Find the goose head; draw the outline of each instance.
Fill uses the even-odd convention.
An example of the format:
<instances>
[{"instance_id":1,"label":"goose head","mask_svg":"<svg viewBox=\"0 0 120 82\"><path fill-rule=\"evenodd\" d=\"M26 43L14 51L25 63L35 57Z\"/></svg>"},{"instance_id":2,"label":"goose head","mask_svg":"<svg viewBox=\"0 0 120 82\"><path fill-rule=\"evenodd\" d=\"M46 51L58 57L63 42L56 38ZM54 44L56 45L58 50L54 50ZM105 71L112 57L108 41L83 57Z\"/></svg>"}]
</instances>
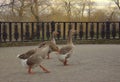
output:
<instances>
[{"instance_id":1,"label":"goose head","mask_svg":"<svg viewBox=\"0 0 120 82\"><path fill-rule=\"evenodd\" d=\"M53 37L57 35L58 34L60 34L56 31L53 31L52 35Z\"/></svg>"},{"instance_id":2,"label":"goose head","mask_svg":"<svg viewBox=\"0 0 120 82\"><path fill-rule=\"evenodd\" d=\"M58 46L52 42L50 41L46 41L41 43L40 42L39 48L41 48L47 45L48 45L51 51L57 51L58 53L59 49Z\"/></svg>"}]
</instances>

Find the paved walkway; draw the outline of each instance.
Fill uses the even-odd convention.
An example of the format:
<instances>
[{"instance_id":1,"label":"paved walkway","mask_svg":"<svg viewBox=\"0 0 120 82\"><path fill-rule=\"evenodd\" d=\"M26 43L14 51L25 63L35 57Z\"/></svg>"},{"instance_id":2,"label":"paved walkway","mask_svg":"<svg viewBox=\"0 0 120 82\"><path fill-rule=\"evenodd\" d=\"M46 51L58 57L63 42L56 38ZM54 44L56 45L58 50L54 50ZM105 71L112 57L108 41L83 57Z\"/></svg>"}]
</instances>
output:
<instances>
[{"instance_id":1,"label":"paved walkway","mask_svg":"<svg viewBox=\"0 0 120 82\"><path fill-rule=\"evenodd\" d=\"M27 69L26 69L23 67L22 66L17 58L16 59L17 54L24 52L27 50L37 47L38 46L33 46L15 47L6 47L0 48L0 82L120 82L120 45L76 45L75 52L72 56L70 61L69 64L71 65L67 66L63 66L57 59L57 57L55 54L51 54L51 56L52 58L48 60L47 59L43 61L43 65L52 72L50 73L45 73L38 67L32 70L36 73L32 75L27 74Z\"/></svg>"}]
</instances>

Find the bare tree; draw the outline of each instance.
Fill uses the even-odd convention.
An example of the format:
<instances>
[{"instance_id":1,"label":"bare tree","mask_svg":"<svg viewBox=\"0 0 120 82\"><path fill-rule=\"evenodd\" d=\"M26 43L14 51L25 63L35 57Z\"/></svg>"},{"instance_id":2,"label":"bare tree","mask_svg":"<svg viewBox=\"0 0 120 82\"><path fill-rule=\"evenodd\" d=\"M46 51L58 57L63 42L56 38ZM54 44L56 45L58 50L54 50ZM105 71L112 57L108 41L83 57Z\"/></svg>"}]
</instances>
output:
<instances>
[{"instance_id":1,"label":"bare tree","mask_svg":"<svg viewBox=\"0 0 120 82\"><path fill-rule=\"evenodd\" d=\"M1 1L0 6L0 20L4 21L8 21L8 16L5 16L9 13L5 11L9 11L10 10L10 6L13 4L11 2L7 2L7 0L3 0L5 1Z\"/></svg>"},{"instance_id":2,"label":"bare tree","mask_svg":"<svg viewBox=\"0 0 120 82\"><path fill-rule=\"evenodd\" d=\"M84 7L81 7L81 3L83 6L82 1L84 0L62 0L63 5L62 6L64 11L65 9L68 20L72 20L72 18L75 14L76 16L77 18L81 13L82 12L84 12L85 5ZM82 13L82 14L83 14L84 13Z\"/></svg>"},{"instance_id":3,"label":"bare tree","mask_svg":"<svg viewBox=\"0 0 120 82\"><path fill-rule=\"evenodd\" d=\"M44 1L46 0L34 0L33 3L33 5L31 7L31 12L34 17L36 21L40 21L40 17L39 17L41 12L42 12L46 9L51 5L49 1L49 0Z\"/></svg>"},{"instance_id":4,"label":"bare tree","mask_svg":"<svg viewBox=\"0 0 120 82\"><path fill-rule=\"evenodd\" d=\"M47 9L50 5L50 4L49 0L11 0L9 4L2 4L1 6L3 10L2 13L3 13L3 11L7 12L8 13L10 14L6 14L10 17L9 20L14 21L40 21L40 17L39 17L41 13L44 13L42 12L47 11ZM3 6L10 8L8 10L4 10L7 9L8 8L3 9Z\"/></svg>"},{"instance_id":5,"label":"bare tree","mask_svg":"<svg viewBox=\"0 0 120 82\"><path fill-rule=\"evenodd\" d=\"M71 10L72 4L72 0L63 0L63 5L64 3L63 7L64 7L67 14L68 20L72 19L71 18Z\"/></svg>"},{"instance_id":6,"label":"bare tree","mask_svg":"<svg viewBox=\"0 0 120 82\"><path fill-rule=\"evenodd\" d=\"M120 11L120 1L118 0L111 0L114 1L115 5L116 4Z\"/></svg>"},{"instance_id":7,"label":"bare tree","mask_svg":"<svg viewBox=\"0 0 120 82\"><path fill-rule=\"evenodd\" d=\"M76 9L75 7L76 11L75 12L77 13L76 16L80 21L84 16L84 13L86 9L87 5L87 0L80 0L76 2Z\"/></svg>"},{"instance_id":8,"label":"bare tree","mask_svg":"<svg viewBox=\"0 0 120 82\"><path fill-rule=\"evenodd\" d=\"M114 8L111 12L108 18L106 19L109 20L109 21L113 19L113 17L115 14L117 9L116 8L115 6ZM120 11L120 5L118 4L120 4L119 1L120 0L110 0L113 1Z\"/></svg>"},{"instance_id":9,"label":"bare tree","mask_svg":"<svg viewBox=\"0 0 120 82\"><path fill-rule=\"evenodd\" d=\"M94 10L93 6L95 3L95 2L91 0L87 0L88 12L88 20L91 20L91 15L93 8Z\"/></svg>"},{"instance_id":10,"label":"bare tree","mask_svg":"<svg viewBox=\"0 0 120 82\"><path fill-rule=\"evenodd\" d=\"M13 15L14 13L14 5L15 1L14 0L10 0L12 1L10 2L12 6L11 11L12 9Z\"/></svg>"}]
</instances>

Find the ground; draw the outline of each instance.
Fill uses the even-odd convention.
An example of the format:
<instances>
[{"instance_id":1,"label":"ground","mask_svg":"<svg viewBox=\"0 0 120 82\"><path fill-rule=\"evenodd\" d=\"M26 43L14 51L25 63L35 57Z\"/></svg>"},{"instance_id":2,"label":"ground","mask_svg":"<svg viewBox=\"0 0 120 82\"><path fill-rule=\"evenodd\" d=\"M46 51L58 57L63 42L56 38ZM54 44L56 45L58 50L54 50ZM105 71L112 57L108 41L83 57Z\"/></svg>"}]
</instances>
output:
<instances>
[{"instance_id":1,"label":"ground","mask_svg":"<svg viewBox=\"0 0 120 82\"><path fill-rule=\"evenodd\" d=\"M57 57L54 53L52 54L51 55L51 59L45 59L42 64L44 66L50 71L51 71L50 73L46 73L44 72L38 67L32 70L36 73L31 75L30 76L27 72L27 69L22 66L19 60L16 56L19 54L36 47L38 46L32 46L14 47L1 47L0 50L0 82L120 82L120 45L112 45L108 44L110 45L76 45L75 49L75 53L71 56L71 58L69 62L69 66L63 66L63 64L62 63L58 61ZM62 45L59 46L62 47Z\"/></svg>"}]
</instances>

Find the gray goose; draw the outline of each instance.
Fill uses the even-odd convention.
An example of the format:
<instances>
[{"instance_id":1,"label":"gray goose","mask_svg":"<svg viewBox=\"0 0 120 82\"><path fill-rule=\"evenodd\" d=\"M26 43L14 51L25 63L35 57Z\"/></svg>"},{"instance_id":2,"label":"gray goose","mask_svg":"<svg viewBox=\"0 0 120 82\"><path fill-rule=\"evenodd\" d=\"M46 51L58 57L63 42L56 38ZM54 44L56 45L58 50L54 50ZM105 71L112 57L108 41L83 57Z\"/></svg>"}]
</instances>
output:
<instances>
[{"instance_id":1,"label":"gray goose","mask_svg":"<svg viewBox=\"0 0 120 82\"><path fill-rule=\"evenodd\" d=\"M44 46L40 48L36 48L35 51L33 50L32 56L31 53L26 53L26 55L22 54L17 57L22 61L22 65L28 68L28 73L30 74L34 73L32 71L32 68L39 66L41 66L39 67L43 69L43 71L44 71L48 73L49 73L49 71L41 65L41 63L47 54L50 48L52 51L57 51L58 53L59 49L56 45L55 45L49 42L45 44L44 45ZM30 57L27 57L28 56Z\"/></svg>"},{"instance_id":2,"label":"gray goose","mask_svg":"<svg viewBox=\"0 0 120 82\"><path fill-rule=\"evenodd\" d=\"M72 54L73 54L74 47L75 47L72 41L72 36L75 31L76 30L71 29L68 36L68 40L67 45L66 45L61 48L60 49L59 53L56 55L58 55L58 59L65 65L68 65L68 61L71 55Z\"/></svg>"},{"instance_id":3,"label":"gray goose","mask_svg":"<svg viewBox=\"0 0 120 82\"><path fill-rule=\"evenodd\" d=\"M39 48L43 46L43 44L45 44L47 42L51 42L56 45L56 43L55 36L59 33L55 31L52 32L51 40L50 41L46 41L39 44ZM50 54L52 51L53 50L49 50L47 57L47 59L50 59Z\"/></svg>"},{"instance_id":4,"label":"gray goose","mask_svg":"<svg viewBox=\"0 0 120 82\"><path fill-rule=\"evenodd\" d=\"M27 59L28 58L36 52L36 48L34 49L32 49L22 54L17 55L17 57L19 57L21 59ZM41 43L40 43L38 48L40 48L44 46L46 44L51 44L49 43L54 44L56 45L56 42L54 37L57 33L58 34L55 30L52 34L51 41L45 41ZM48 60L49 58L49 54L53 51L50 49L48 53Z\"/></svg>"}]
</instances>

